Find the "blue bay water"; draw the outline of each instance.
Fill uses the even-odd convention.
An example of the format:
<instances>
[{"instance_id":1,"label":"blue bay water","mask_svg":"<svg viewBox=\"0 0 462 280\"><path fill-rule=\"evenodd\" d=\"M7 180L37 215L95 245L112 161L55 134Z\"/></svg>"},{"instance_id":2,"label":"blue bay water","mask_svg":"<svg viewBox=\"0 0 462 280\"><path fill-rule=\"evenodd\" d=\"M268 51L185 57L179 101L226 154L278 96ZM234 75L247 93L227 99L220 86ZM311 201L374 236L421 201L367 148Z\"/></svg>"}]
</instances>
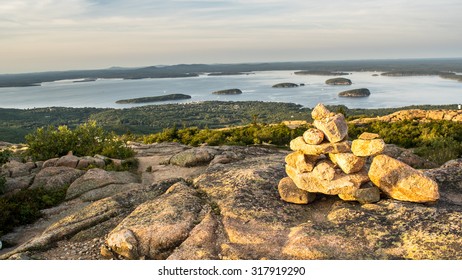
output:
<instances>
[{"instance_id":1,"label":"blue bay water","mask_svg":"<svg viewBox=\"0 0 462 280\"><path fill-rule=\"evenodd\" d=\"M313 107L319 102L331 105L342 104L352 108L379 108L431 104L436 105L462 103L462 83L433 76L411 77L398 77L372 76L373 72L354 72L345 77L352 80L353 85L347 86L338 86L326 85L324 81L333 77L308 75L295 75L293 71L263 71L247 75L231 76L210 76L202 75L198 77L131 80L111 79L102 79L92 82L86 82L60 81L47 83L34 87L0 88L0 108L34 108L54 106L73 107L123 108L153 104L172 103L184 103L216 100L221 101L259 101L288 102L300 104L306 107ZM193 99L156 103L130 104L116 104L116 100L170 94L179 93L191 95ZM368 88L371 92L370 97L358 98L337 97L339 92L356 88ZM212 91L236 88L242 89L243 94L237 95L213 95ZM296 88L271 88L274 84L283 82L302 83L306 85Z\"/></svg>"}]
</instances>

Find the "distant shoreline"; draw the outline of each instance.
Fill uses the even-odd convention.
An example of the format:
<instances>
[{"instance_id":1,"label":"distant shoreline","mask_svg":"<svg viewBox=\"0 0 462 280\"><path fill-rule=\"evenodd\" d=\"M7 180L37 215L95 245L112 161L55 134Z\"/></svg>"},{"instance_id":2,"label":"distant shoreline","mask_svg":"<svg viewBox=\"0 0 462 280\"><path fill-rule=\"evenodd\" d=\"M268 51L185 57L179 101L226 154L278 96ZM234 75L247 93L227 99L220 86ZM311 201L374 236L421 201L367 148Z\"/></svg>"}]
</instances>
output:
<instances>
[{"instance_id":1,"label":"distant shoreline","mask_svg":"<svg viewBox=\"0 0 462 280\"><path fill-rule=\"evenodd\" d=\"M231 75L246 75L256 71L292 71L300 73L309 74L321 73L335 75L348 72L360 72L369 71L384 72L399 71L407 73L420 73L424 72L437 74L458 73L462 73L462 58L456 58L452 59L406 59L384 60L357 60L335 61L289 62L255 63L225 64L183 64L167 66L155 66L135 68L113 68L94 70L79 70L13 74L0 74L0 87L18 87L37 86L44 82L50 82L69 79L73 80L84 79L90 80L97 79L124 79L128 80L152 78L174 78L197 77L202 74L207 73L215 73L210 76Z\"/></svg>"}]
</instances>

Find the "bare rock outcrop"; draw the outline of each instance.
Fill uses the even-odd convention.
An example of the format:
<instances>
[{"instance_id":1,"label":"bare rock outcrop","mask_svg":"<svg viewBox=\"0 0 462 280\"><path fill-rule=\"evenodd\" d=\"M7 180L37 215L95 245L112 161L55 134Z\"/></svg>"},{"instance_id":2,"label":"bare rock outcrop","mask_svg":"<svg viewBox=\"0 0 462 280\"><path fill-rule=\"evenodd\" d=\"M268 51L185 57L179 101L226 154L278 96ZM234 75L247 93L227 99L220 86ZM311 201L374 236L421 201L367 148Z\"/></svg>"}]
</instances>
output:
<instances>
[{"instance_id":1,"label":"bare rock outcrop","mask_svg":"<svg viewBox=\"0 0 462 280\"><path fill-rule=\"evenodd\" d=\"M62 157L57 160L55 165L58 166L62 166L67 167L76 168L79 162L80 158L71 154L69 154L67 155Z\"/></svg>"},{"instance_id":2,"label":"bare rock outcrop","mask_svg":"<svg viewBox=\"0 0 462 280\"><path fill-rule=\"evenodd\" d=\"M0 251L0 259L164 259L173 260L298 259L462 259L462 183L462 159L453 160L440 167L419 172L384 155L358 156L353 154L349 140L333 143L307 144L302 137L293 140L291 147L300 147L293 152L265 147L203 147L213 156L213 160L198 167L183 167L167 163L172 156L194 148L175 143L146 145L132 143L138 147L139 156L146 160L137 172L151 175L140 184L138 175L100 170L88 171L79 178L81 188L74 187L72 198L56 207L43 210L43 219L0 238L8 246ZM406 188L427 198L427 193L439 194L439 199L426 204L397 200L394 193L387 194L388 184ZM400 185L399 181L417 177L437 189L418 183ZM384 153L403 157L404 151L385 147ZM364 133L359 140L373 141L381 137ZM373 173L378 173L379 183L374 182ZM36 168L27 176L36 176ZM331 117L332 113L324 111L326 118ZM317 151L309 155L303 151ZM168 172L170 180L163 180ZM415 190L416 185L424 190ZM393 170L385 170L396 165Z\"/></svg>"},{"instance_id":3,"label":"bare rock outcrop","mask_svg":"<svg viewBox=\"0 0 462 280\"><path fill-rule=\"evenodd\" d=\"M78 157L73 155L71 152L67 155L63 156L59 158L54 158L46 160L43 164L43 168L50 167L68 167L80 169L84 169L92 166L100 168L104 168L106 164L103 158L96 156L95 157L91 156ZM108 159L110 161L112 160Z\"/></svg>"},{"instance_id":4,"label":"bare rock outcrop","mask_svg":"<svg viewBox=\"0 0 462 280\"><path fill-rule=\"evenodd\" d=\"M33 183L30 188L35 188L42 187L49 190L62 188L70 185L76 180L82 176L86 172L70 167L61 166L59 167L50 167L44 168L36 175Z\"/></svg>"},{"instance_id":5,"label":"bare rock outcrop","mask_svg":"<svg viewBox=\"0 0 462 280\"><path fill-rule=\"evenodd\" d=\"M89 191L101 188L113 184L123 184L138 183L139 179L133 173L127 172L112 172L103 170L103 169L96 168L90 170L73 182L69 187L66 194L66 199L73 199L82 195Z\"/></svg>"},{"instance_id":6,"label":"bare rock outcrop","mask_svg":"<svg viewBox=\"0 0 462 280\"><path fill-rule=\"evenodd\" d=\"M190 232L200 219L202 206L201 200L197 191L184 183L180 182L169 188L165 194L151 201L146 202L140 205L115 228L109 235L106 241L106 247L112 252L125 258L130 259L148 258L153 259L164 259L168 257L177 246L187 239Z\"/></svg>"},{"instance_id":7,"label":"bare rock outcrop","mask_svg":"<svg viewBox=\"0 0 462 280\"><path fill-rule=\"evenodd\" d=\"M37 250L43 250L49 247L53 243L79 232L80 231L96 225L105 221L119 214L123 208L122 205L112 198L108 198L93 203L75 211L75 212L58 221L47 228L39 235L4 255L0 256L0 259L8 258L18 253Z\"/></svg>"},{"instance_id":8,"label":"bare rock outcrop","mask_svg":"<svg viewBox=\"0 0 462 280\"><path fill-rule=\"evenodd\" d=\"M132 188L90 203L75 199L44 212L45 218L26 228L26 232L36 227L37 233L18 243L19 247L2 249L0 258L45 259L85 259L120 258L189 259L220 259L224 260L243 259L423 259L462 259L462 230L459 223L462 218L462 165L461 160L451 161L439 168L425 171L424 175L439 183L440 198L430 206L387 198L369 181L343 199L355 199L361 203L340 200L337 196L317 194L315 200L305 205L287 203L281 199L277 183L286 177L284 161L288 155L287 151L255 147L215 147L221 152L233 153L239 156L235 161L229 163L209 165L187 183L179 179L144 186L132 184ZM320 175L326 180L340 175L348 176L323 154L315 161ZM163 150L145 147L146 154L154 155L158 153L167 159L172 157ZM12 240L11 236L2 236L1 240ZM177 166L165 165L175 171ZM183 149L176 149L171 153L177 153ZM381 200L376 202L381 193Z\"/></svg>"},{"instance_id":9,"label":"bare rock outcrop","mask_svg":"<svg viewBox=\"0 0 462 280\"><path fill-rule=\"evenodd\" d=\"M221 234L217 234L222 230L220 224L216 215L210 212L209 211L201 222L191 230L188 238L178 247L175 250L166 260L193 260L216 259L220 259L220 248L219 246L222 241Z\"/></svg>"},{"instance_id":10,"label":"bare rock outcrop","mask_svg":"<svg viewBox=\"0 0 462 280\"><path fill-rule=\"evenodd\" d=\"M27 163L23 163L15 160L13 160L6 163L2 166L2 175L7 176L5 177L15 178L30 175L33 168L34 170L35 166L36 165L31 165Z\"/></svg>"},{"instance_id":11,"label":"bare rock outcrop","mask_svg":"<svg viewBox=\"0 0 462 280\"><path fill-rule=\"evenodd\" d=\"M398 111L388 115L372 118L362 118L351 121L351 123L359 124L368 123L375 121L392 122L407 120L425 121L432 120L445 120L458 122L462 122L462 110L430 110L412 109L404 110Z\"/></svg>"},{"instance_id":12,"label":"bare rock outcrop","mask_svg":"<svg viewBox=\"0 0 462 280\"><path fill-rule=\"evenodd\" d=\"M206 165L212 161L216 153L213 149L204 148L198 147L200 148L195 148L189 149L174 155L170 159L170 164L176 165L184 167L192 167L202 165Z\"/></svg>"}]
</instances>

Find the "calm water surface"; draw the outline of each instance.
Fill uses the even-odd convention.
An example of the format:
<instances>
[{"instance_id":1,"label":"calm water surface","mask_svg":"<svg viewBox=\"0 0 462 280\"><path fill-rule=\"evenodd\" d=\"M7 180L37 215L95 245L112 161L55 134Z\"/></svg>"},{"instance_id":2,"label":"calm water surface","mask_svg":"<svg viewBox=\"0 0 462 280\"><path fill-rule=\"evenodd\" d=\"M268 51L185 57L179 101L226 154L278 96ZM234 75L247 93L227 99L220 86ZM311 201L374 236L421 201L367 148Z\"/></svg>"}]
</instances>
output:
<instances>
[{"instance_id":1,"label":"calm water surface","mask_svg":"<svg viewBox=\"0 0 462 280\"><path fill-rule=\"evenodd\" d=\"M179 93L191 95L192 99L186 100L155 103L150 104L195 102L216 100L223 101L268 101L297 103L307 107L312 107L321 102L325 104L343 104L351 108L369 108L400 107L408 105L429 104L433 105L462 103L462 83L433 76L417 77L398 77L372 76L373 72L354 72L346 77L352 80L353 85L347 86L333 86L325 84L325 80L333 77L321 76L302 76L293 74L294 71L264 71L247 75L233 76L205 76L182 78L151 79L133 80L102 79L92 82L75 83L71 81L60 81L47 83L34 87L0 88L0 108L29 108L54 106L77 107L125 108L130 107L148 105L148 103L140 104L116 104L116 100ZM340 91L365 87L371 91L370 97L358 98L342 98L337 96ZM222 96L210 94L214 91L237 87L242 90L243 94ZM272 85L282 82L302 83L306 85L296 88L275 89Z\"/></svg>"}]
</instances>

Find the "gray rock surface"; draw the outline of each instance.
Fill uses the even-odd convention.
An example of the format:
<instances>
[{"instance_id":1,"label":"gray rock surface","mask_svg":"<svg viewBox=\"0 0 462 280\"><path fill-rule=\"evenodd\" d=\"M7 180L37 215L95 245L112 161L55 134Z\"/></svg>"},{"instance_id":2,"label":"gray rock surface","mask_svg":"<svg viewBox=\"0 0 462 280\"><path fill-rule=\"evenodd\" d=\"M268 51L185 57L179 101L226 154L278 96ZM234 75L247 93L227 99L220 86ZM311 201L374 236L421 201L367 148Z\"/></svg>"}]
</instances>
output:
<instances>
[{"instance_id":1,"label":"gray rock surface","mask_svg":"<svg viewBox=\"0 0 462 280\"><path fill-rule=\"evenodd\" d=\"M59 158L51 158L53 159L49 159L45 161L44 162L42 166L42 168L53 167L55 167L57 162L58 162Z\"/></svg>"},{"instance_id":2,"label":"gray rock surface","mask_svg":"<svg viewBox=\"0 0 462 280\"><path fill-rule=\"evenodd\" d=\"M80 158L76 156L72 155L67 155L60 158L59 158L55 164L55 166L62 166L67 167L76 168L79 162Z\"/></svg>"},{"instance_id":3,"label":"gray rock surface","mask_svg":"<svg viewBox=\"0 0 462 280\"><path fill-rule=\"evenodd\" d=\"M35 176L36 175L27 175L29 176L25 176L14 178L6 178L5 187L5 193L13 192L14 191L26 189L30 187L34 180Z\"/></svg>"},{"instance_id":4,"label":"gray rock surface","mask_svg":"<svg viewBox=\"0 0 462 280\"><path fill-rule=\"evenodd\" d=\"M31 187L32 188L44 187L44 188L49 190L62 188L70 185L86 172L69 167L65 167L61 166L62 167L50 167L44 168L36 175L33 183Z\"/></svg>"},{"instance_id":5,"label":"gray rock surface","mask_svg":"<svg viewBox=\"0 0 462 280\"><path fill-rule=\"evenodd\" d=\"M31 175L30 174L32 169L34 168L29 165L15 160L13 160L6 163L2 166L2 174L7 177L14 178Z\"/></svg>"},{"instance_id":6,"label":"gray rock surface","mask_svg":"<svg viewBox=\"0 0 462 280\"><path fill-rule=\"evenodd\" d=\"M142 258L159 259L166 259L176 247L188 238L190 232L203 216L201 199L198 192L183 182L179 182L168 189L166 193L153 200L140 205L113 230L109 235L106 241L106 247L114 253L128 259L138 259Z\"/></svg>"},{"instance_id":7,"label":"gray rock surface","mask_svg":"<svg viewBox=\"0 0 462 280\"><path fill-rule=\"evenodd\" d=\"M462 217L462 164L460 159L448 163L439 168L425 171L425 175L431 177L439 184L440 199L431 205L403 202L388 198L373 204L343 201L336 197L320 195L310 204L298 205L284 202L280 198L277 187L279 181L285 177L284 159L289 152L280 150L251 147L216 147L219 153L232 152L240 156L238 160L224 164L219 163L203 168L193 179L167 191L178 179L150 185L139 186L90 203L76 199L46 211L46 218L15 232L17 246L2 250L1 259L17 256L26 256L32 259L101 259L100 246L104 242L103 251L108 257L117 259L123 256L114 244L128 244L132 249L126 250L128 258L193 259L356 259L462 259L462 231L460 224ZM145 157L151 156L168 159L172 155L153 146L144 148ZM121 233L114 243L108 247L110 233ZM176 154L182 147L174 144L170 146ZM166 169L178 166L165 165Z\"/></svg>"},{"instance_id":8,"label":"gray rock surface","mask_svg":"<svg viewBox=\"0 0 462 280\"><path fill-rule=\"evenodd\" d=\"M73 199L80 196L85 193L89 191L107 186L111 184L120 184L139 183L139 178L132 173L128 172L111 172L96 168L88 171L81 177L74 181L69 187L66 195L66 199Z\"/></svg>"},{"instance_id":9,"label":"gray rock surface","mask_svg":"<svg viewBox=\"0 0 462 280\"><path fill-rule=\"evenodd\" d=\"M176 165L184 167L191 167L209 164L213 159L216 153L214 149L198 147L200 148L193 148L176 154L170 158L170 164Z\"/></svg>"},{"instance_id":10,"label":"gray rock surface","mask_svg":"<svg viewBox=\"0 0 462 280\"><path fill-rule=\"evenodd\" d=\"M139 183L129 183L125 184L110 184L99 188L93 189L81 195L80 198L82 201L86 201L90 202L99 200L105 198L127 191L139 189L143 187L143 185Z\"/></svg>"}]
</instances>

